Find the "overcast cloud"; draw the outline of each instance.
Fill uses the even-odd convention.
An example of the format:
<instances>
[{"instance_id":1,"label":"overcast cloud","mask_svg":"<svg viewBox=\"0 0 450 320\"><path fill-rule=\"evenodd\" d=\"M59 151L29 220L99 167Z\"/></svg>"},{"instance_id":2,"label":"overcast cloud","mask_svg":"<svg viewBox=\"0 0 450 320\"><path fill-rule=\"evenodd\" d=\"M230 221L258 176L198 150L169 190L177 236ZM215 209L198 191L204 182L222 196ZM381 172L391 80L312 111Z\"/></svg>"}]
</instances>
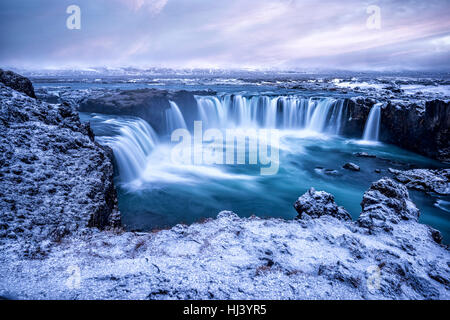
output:
<instances>
[{"instance_id":1,"label":"overcast cloud","mask_svg":"<svg viewBox=\"0 0 450 320\"><path fill-rule=\"evenodd\" d=\"M418 1L414 0L372 1L351 0L345 1L323 0L90 0L1 0L0 5L0 66L44 68L107 66L115 67L130 66L249 68L321 68L395 70L402 69L423 69L450 70L450 0ZM66 7L76 3L81 9L81 30L70 30L66 28ZM378 5L381 10L381 29L370 29L365 25L369 15L366 10L369 5Z\"/></svg>"}]
</instances>

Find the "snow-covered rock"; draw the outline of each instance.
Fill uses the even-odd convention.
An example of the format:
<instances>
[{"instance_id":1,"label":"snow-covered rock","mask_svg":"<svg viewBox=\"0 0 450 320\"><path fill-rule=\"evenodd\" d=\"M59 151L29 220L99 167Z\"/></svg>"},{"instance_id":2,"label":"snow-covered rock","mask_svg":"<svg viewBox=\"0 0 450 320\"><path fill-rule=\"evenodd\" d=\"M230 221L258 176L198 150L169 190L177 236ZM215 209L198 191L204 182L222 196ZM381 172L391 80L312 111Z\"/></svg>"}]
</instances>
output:
<instances>
[{"instance_id":1,"label":"snow-covered rock","mask_svg":"<svg viewBox=\"0 0 450 320\"><path fill-rule=\"evenodd\" d=\"M80 123L77 113L67 105L51 105L29 97L0 83L0 244L14 238L21 243L20 254L27 256L40 256L45 255L52 243L73 232L88 225L101 228L117 225L119 219L115 191L113 183L113 169L110 150L96 143L89 127Z\"/></svg>"},{"instance_id":2,"label":"snow-covered rock","mask_svg":"<svg viewBox=\"0 0 450 320\"><path fill-rule=\"evenodd\" d=\"M417 169L407 170L403 171L389 168L389 172L393 174L395 179L399 182L403 184L408 188L426 192L433 192L440 195L450 195L450 169L430 170L432 169Z\"/></svg>"},{"instance_id":3,"label":"snow-covered rock","mask_svg":"<svg viewBox=\"0 0 450 320\"><path fill-rule=\"evenodd\" d=\"M353 171L360 171L360 167L357 165L353 163L350 162L343 165L344 170L345 169Z\"/></svg>"},{"instance_id":4,"label":"snow-covered rock","mask_svg":"<svg viewBox=\"0 0 450 320\"><path fill-rule=\"evenodd\" d=\"M152 233L136 233L117 231L103 231L93 228L86 228L62 237L58 243L49 247L47 256L33 259L23 257L19 241L11 239L2 243L0 259L0 296L25 299L450 299L450 255L447 247L436 243L434 230L417 222L417 210L409 200L406 188L387 179L382 179L374 184L364 197L363 213L357 222L339 219L326 214L315 218L286 221L282 219L242 218L230 211L220 212L217 218L190 225L177 225L170 229ZM389 225L389 232L367 232L368 227L375 231L379 227L373 216L378 211L377 217L385 217L384 226ZM319 194L328 200L323 208L334 206L331 199L323 194L310 190L303 199ZM48 242L42 241L39 245L48 247Z\"/></svg>"},{"instance_id":5,"label":"snow-covered rock","mask_svg":"<svg viewBox=\"0 0 450 320\"><path fill-rule=\"evenodd\" d=\"M411 220L417 222L420 214L419 210L410 199L407 189L403 185L396 183L390 179L384 178L373 183L368 191L365 192L361 205L362 211L357 223L362 227L366 228L371 232L375 232L380 229L389 232L393 230L394 225L399 223L402 220Z\"/></svg>"},{"instance_id":6,"label":"snow-covered rock","mask_svg":"<svg viewBox=\"0 0 450 320\"><path fill-rule=\"evenodd\" d=\"M0 69L0 83L2 83L6 86L23 93L29 96L29 97L36 98L34 89L31 81L27 78L15 73L11 71L7 71Z\"/></svg>"},{"instance_id":7,"label":"snow-covered rock","mask_svg":"<svg viewBox=\"0 0 450 320\"><path fill-rule=\"evenodd\" d=\"M344 208L337 205L334 200L334 196L326 192L322 191L317 191L312 187L308 192L303 195L295 202L294 207L298 214L298 219L305 219L305 216L313 218L318 218L324 215L328 215L341 220L351 220L351 216Z\"/></svg>"}]
</instances>

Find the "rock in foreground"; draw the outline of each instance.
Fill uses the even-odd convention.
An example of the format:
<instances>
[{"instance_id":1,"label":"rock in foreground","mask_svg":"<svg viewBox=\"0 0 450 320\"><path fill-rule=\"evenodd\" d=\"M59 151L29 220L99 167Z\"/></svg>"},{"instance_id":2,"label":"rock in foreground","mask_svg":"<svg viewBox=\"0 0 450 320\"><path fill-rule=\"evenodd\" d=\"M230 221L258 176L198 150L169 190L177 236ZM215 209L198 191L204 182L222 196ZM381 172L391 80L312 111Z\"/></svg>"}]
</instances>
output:
<instances>
[{"instance_id":1,"label":"rock in foreground","mask_svg":"<svg viewBox=\"0 0 450 320\"><path fill-rule=\"evenodd\" d=\"M365 192L361 205L362 211L357 223L362 227L367 228L372 234L380 229L390 233L393 229L393 226L397 224L402 220L409 220L417 222L419 217L420 212L415 205L410 199L407 189L402 185L396 183L389 179L381 179L372 184L369 190Z\"/></svg>"},{"instance_id":2,"label":"rock in foreground","mask_svg":"<svg viewBox=\"0 0 450 320\"><path fill-rule=\"evenodd\" d=\"M318 218L324 215L328 215L341 220L351 220L351 216L344 208L337 205L334 200L334 196L326 192L322 191L317 191L312 187L308 192L303 195L295 202L294 207L298 213L298 219L305 219L307 216L313 218Z\"/></svg>"},{"instance_id":3,"label":"rock in foreground","mask_svg":"<svg viewBox=\"0 0 450 320\"><path fill-rule=\"evenodd\" d=\"M232 212L221 212L217 218L190 225L180 225L155 233L122 233L118 234L91 229L65 237L43 260L22 259L19 248L13 246L4 248L0 257L0 295L16 298L33 299L450 299L450 255L448 249L435 241L432 229L416 221L413 205L408 202L406 189L390 180L385 179L374 184L365 198L370 198L370 204L364 204L363 219L369 210L379 208L385 217L398 217L410 215L410 219L387 219L383 222L390 227L388 232L368 233L366 227L347 220L340 220L328 215L313 218L288 221L280 219L240 218ZM323 193L311 190L302 199L318 202L317 207L326 208L335 206L331 198ZM80 276L73 280L74 269ZM392 203L387 199L392 194Z\"/></svg>"},{"instance_id":4,"label":"rock in foreground","mask_svg":"<svg viewBox=\"0 0 450 320\"><path fill-rule=\"evenodd\" d=\"M68 105L51 105L33 99L0 84L0 230L0 242L4 243L11 239L21 243L20 254L31 257L45 255L51 243L58 242L64 237L80 229L84 230L88 226L103 228L109 226L116 226L119 222L117 203L113 181L113 168L111 158L112 152L93 141L93 134L89 127L80 123L78 116Z\"/></svg>"},{"instance_id":5,"label":"rock in foreground","mask_svg":"<svg viewBox=\"0 0 450 320\"><path fill-rule=\"evenodd\" d=\"M3 83L4 85L29 96L29 97L36 98L35 93L33 86L31 82L28 78L22 76L11 71L5 71L1 69L0 70L0 83Z\"/></svg>"}]
</instances>

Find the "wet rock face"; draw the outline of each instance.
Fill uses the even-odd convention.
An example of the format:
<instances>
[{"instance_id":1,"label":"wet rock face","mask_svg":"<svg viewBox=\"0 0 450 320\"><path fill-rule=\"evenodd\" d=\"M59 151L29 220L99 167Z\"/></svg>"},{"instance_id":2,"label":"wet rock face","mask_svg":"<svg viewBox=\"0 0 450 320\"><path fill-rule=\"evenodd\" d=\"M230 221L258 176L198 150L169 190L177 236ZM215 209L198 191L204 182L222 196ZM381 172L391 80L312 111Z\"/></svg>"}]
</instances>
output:
<instances>
[{"instance_id":1,"label":"wet rock face","mask_svg":"<svg viewBox=\"0 0 450 320\"><path fill-rule=\"evenodd\" d=\"M418 104L414 103L404 105L393 102L389 102L385 108L382 108L381 114L380 135L380 139L385 142L389 142L401 147L427 156L442 161L450 161L450 148L449 144L450 138L450 101L445 102L441 100L426 101L424 108Z\"/></svg>"},{"instance_id":2,"label":"wet rock face","mask_svg":"<svg viewBox=\"0 0 450 320\"><path fill-rule=\"evenodd\" d=\"M23 93L29 96L29 97L36 98L33 86L30 80L29 79L22 76L11 71L5 71L1 69L0 70L0 82L9 87L15 90Z\"/></svg>"},{"instance_id":3,"label":"wet rock face","mask_svg":"<svg viewBox=\"0 0 450 320\"><path fill-rule=\"evenodd\" d=\"M342 125L342 134L350 137L361 138L371 108L378 102L382 101L385 105L381 110L380 137L380 141L391 143L398 146L441 161L450 162L450 101L437 100L439 99L425 101L420 99L416 100L400 95L390 97L377 96L371 97L357 97L346 100L345 117L346 121Z\"/></svg>"},{"instance_id":4,"label":"wet rock face","mask_svg":"<svg viewBox=\"0 0 450 320\"><path fill-rule=\"evenodd\" d=\"M357 138L361 138L365 125L367 119L371 108L377 101L370 98L358 97L353 99L346 99L346 105L344 119L346 120L342 125L342 134L346 136Z\"/></svg>"},{"instance_id":5,"label":"wet rock face","mask_svg":"<svg viewBox=\"0 0 450 320\"><path fill-rule=\"evenodd\" d=\"M357 165L353 163L350 162L343 165L344 170L345 169L353 171L360 171L360 167Z\"/></svg>"},{"instance_id":6,"label":"wet rock face","mask_svg":"<svg viewBox=\"0 0 450 320\"><path fill-rule=\"evenodd\" d=\"M153 89L142 89L138 90L132 90L107 92L95 97L82 99L79 106L79 111L84 112L91 112L107 114L122 115L136 116L145 120L159 133L163 132L165 123L164 114L165 110L170 108L169 100L167 98L167 92Z\"/></svg>"},{"instance_id":7,"label":"wet rock face","mask_svg":"<svg viewBox=\"0 0 450 320\"><path fill-rule=\"evenodd\" d=\"M79 111L84 112L91 112L107 114L124 115L140 117L145 120L160 134L164 134L166 127L166 118L165 111L171 107L169 101L175 101L185 116L186 124L193 125L193 120L198 120L198 115L197 104L193 94L187 91L169 92L165 90L149 89L139 89L137 90L126 90L102 93L97 96L86 98L81 101L79 105Z\"/></svg>"},{"instance_id":8,"label":"wet rock face","mask_svg":"<svg viewBox=\"0 0 450 320\"><path fill-rule=\"evenodd\" d=\"M31 98L0 84L0 181L0 239L9 238L22 239L26 242L37 244L41 241L56 241L75 231L88 226L101 228L120 225L120 220L113 180L113 169L110 150L94 142L93 135L88 125L81 124L76 112L68 105L51 105ZM25 253L32 255L43 250L34 248Z\"/></svg>"},{"instance_id":9,"label":"wet rock face","mask_svg":"<svg viewBox=\"0 0 450 320\"><path fill-rule=\"evenodd\" d=\"M389 168L389 170L394 176L395 180L403 184L408 188L420 191L427 192L432 192L441 195L450 195L450 169L433 170L427 169L415 169L403 171Z\"/></svg>"},{"instance_id":10,"label":"wet rock face","mask_svg":"<svg viewBox=\"0 0 450 320\"><path fill-rule=\"evenodd\" d=\"M415 205L410 199L406 187L397 183L390 179L384 178L373 183L369 189L364 195L361 203L362 211L357 223L362 227L367 229L371 232L375 232L380 229L388 232L392 231L393 225L397 224L402 220L407 220L418 221L420 212Z\"/></svg>"},{"instance_id":11,"label":"wet rock face","mask_svg":"<svg viewBox=\"0 0 450 320\"><path fill-rule=\"evenodd\" d=\"M328 215L341 220L351 220L351 216L344 208L337 205L334 200L334 196L326 192L322 191L317 191L312 187L308 192L303 195L295 202L294 207L298 213L297 218L302 219L306 218L306 216L313 218L318 218L324 215Z\"/></svg>"}]
</instances>

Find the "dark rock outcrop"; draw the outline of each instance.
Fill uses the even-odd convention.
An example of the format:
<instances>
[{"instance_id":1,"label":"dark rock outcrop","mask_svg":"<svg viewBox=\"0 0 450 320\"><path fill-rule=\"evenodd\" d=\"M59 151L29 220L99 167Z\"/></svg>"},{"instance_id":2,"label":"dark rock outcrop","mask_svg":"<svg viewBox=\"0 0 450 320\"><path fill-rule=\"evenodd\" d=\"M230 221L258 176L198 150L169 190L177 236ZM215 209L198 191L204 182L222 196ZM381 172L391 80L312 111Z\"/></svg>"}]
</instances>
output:
<instances>
[{"instance_id":1,"label":"dark rock outcrop","mask_svg":"<svg viewBox=\"0 0 450 320\"><path fill-rule=\"evenodd\" d=\"M382 101L384 105L381 110L380 137L380 141L390 143L411 151L445 162L450 162L450 101L439 100L437 99L427 101L423 100L416 100L400 95L396 98L395 96L389 97L376 96L374 97L358 97L345 100L344 122L342 124L341 134L350 137L361 138L371 108L378 102Z\"/></svg>"},{"instance_id":2,"label":"dark rock outcrop","mask_svg":"<svg viewBox=\"0 0 450 320\"><path fill-rule=\"evenodd\" d=\"M318 218L324 215L328 215L341 220L351 220L350 214L342 207L337 205L334 200L334 196L326 192L322 191L317 191L312 187L308 192L303 195L295 202L294 207L298 214L297 218L304 219L305 215L314 218Z\"/></svg>"},{"instance_id":3,"label":"dark rock outcrop","mask_svg":"<svg viewBox=\"0 0 450 320\"><path fill-rule=\"evenodd\" d=\"M170 101L176 102L184 116L189 128L193 125L194 120L198 120L198 115L197 104L193 94L187 91L182 91L170 92L165 90L149 89L139 89L137 90L128 90L107 92L100 95L83 99L80 103L79 107L79 111L84 112L91 112L109 114L134 116L139 117L145 120L159 133L166 133L166 110L170 108Z\"/></svg>"},{"instance_id":4,"label":"dark rock outcrop","mask_svg":"<svg viewBox=\"0 0 450 320\"><path fill-rule=\"evenodd\" d=\"M405 104L396 103L395 101L389 101L386 107L382 108L381 113L380 136L380 141L391 143L403 148L416 152L441 161L450 162L450 102L439 100L426 101L424 108L420 105L414 102Z\"/></svg>"},{"instance_id":5,"label":"dark rock outcrop","mask_svg":"<svg viewBox=\"0 0 450 320\"><path fill-rule=\"evenodd\" d=\"M349 162L350 163L345 163L343 166L343 168L348 170L355 171L360 171L360 167L357 165L353 163Z\"/></svg>"},{"instance_id":6,"label":"dark rock outcrop","mask_svg":"<svg viewBox=\"0 0 450 320\"><path fill-rule=\"evenodd\" d=\"M27 95L32 98L36 98L36 97L33 86L31 82L28 78L22 76L11 71L5 71L1 69L0 70L0 82L2 83L6 86L23 93Z\"/></svg>"},{"instance_id":7,"label":"dark rock outcrop","mask_svg":"<svg viewBox=\"0 0 450 320\"><path fill-rule=\"evenodd\" d=\"M387 178L383 178L373 183L367 192L365 192L361 203L362 211L357 223L362 227L368 229L371 233L381 229L389 233L393 229L392 224L396 224L403 220L407 220L418 221L420 212L415 205L410 199L406 187Z\"/></svg>"},{"instance_id":8,"label":"dark rock outcrop","mask_svg":"<svg viewBox=\"0 0 450 320\"><path fill-rule=\"evenodd\" d=\"M41 241L53 240L57 241L66 235L89 226L101 228L120 226L120 219L113 180L113 168L110 150L96 143L88 125L81 124L77 114L68 104L52 105L28 97L0 83L0 180L0 222L1 226L0 239L5 237L22 239L27 243L34 243L32 248L25 249L24 255L33 256L46 250L34 246Z\"/></svg>"},{"instance_id":9,"label":"dark rock outcrop","mask_svg":"<svg viewBox=\"0 0 450 320\"><path fill-rule=\"evenodd\" d=\"M356 138L361 138L370 110L377 101L371 98L358 97L354 99L346 99L344 103L345 103L344 114L343 118L345 119L342 125L341 133L346 136Z\"/></svg>"}]
</instances>

